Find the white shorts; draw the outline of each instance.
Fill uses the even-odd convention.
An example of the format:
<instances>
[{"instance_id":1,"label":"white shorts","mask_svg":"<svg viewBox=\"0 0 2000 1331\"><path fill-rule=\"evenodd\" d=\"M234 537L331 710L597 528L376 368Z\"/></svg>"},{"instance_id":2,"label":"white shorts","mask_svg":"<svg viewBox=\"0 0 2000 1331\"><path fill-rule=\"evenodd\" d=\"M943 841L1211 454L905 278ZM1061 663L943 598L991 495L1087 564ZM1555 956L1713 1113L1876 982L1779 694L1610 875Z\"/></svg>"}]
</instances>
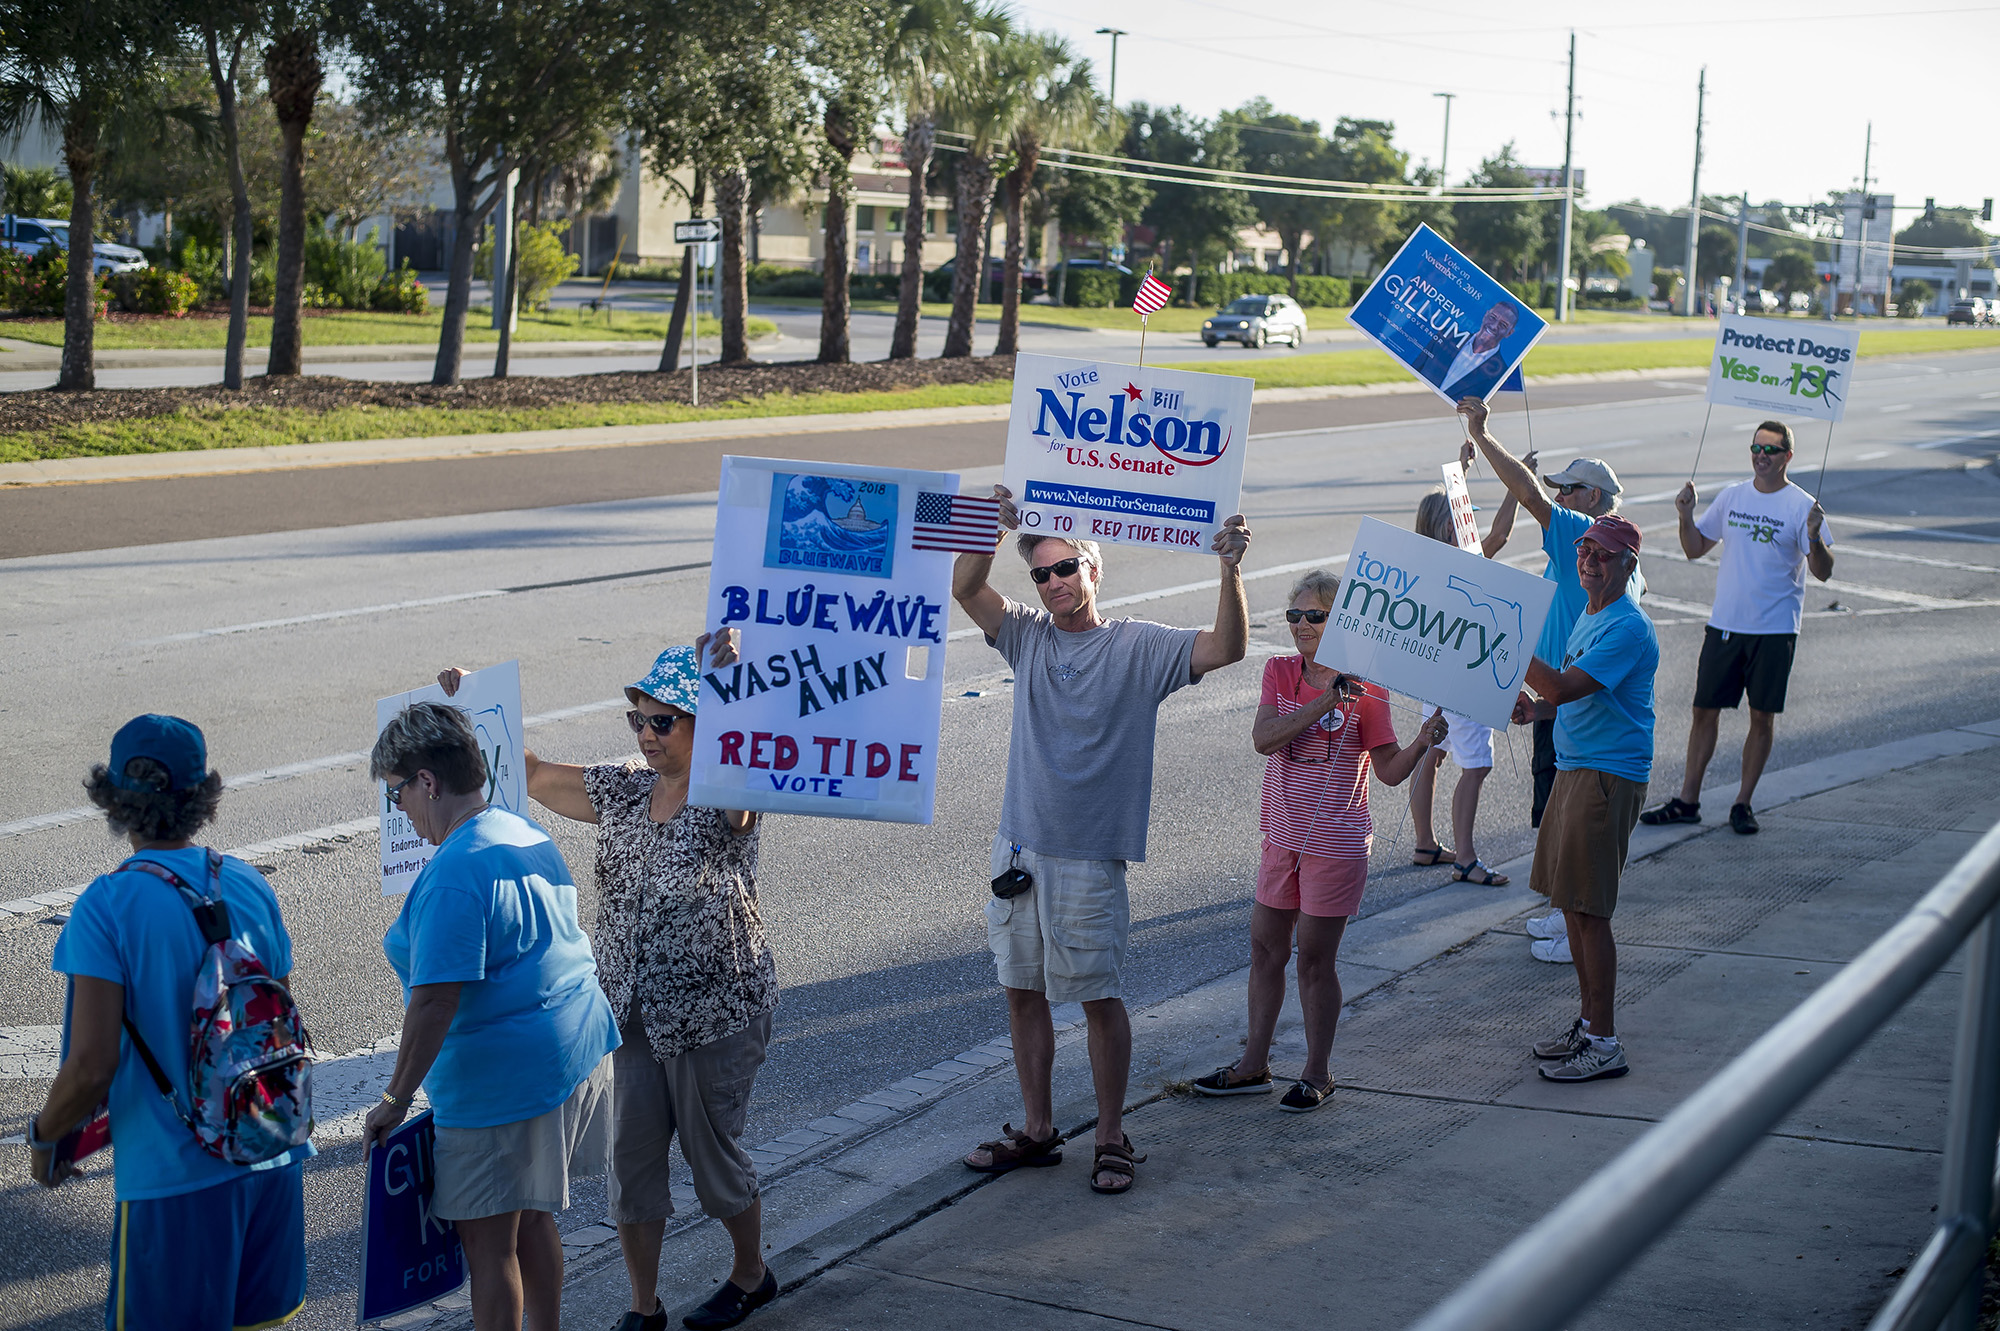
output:
<instances>
[{"instance_id":1,"label":"white shorts","mask_svg":"<svg viewBox=\"0 0 2000 1331\"><path fill-rule=\"evenodd\" d=\"M1443 749L1460 769L1492 768L1495 760L1494 729L1455 712L1445 711L1444 716L1449 728Z\"/></svg>"}]
</instances>

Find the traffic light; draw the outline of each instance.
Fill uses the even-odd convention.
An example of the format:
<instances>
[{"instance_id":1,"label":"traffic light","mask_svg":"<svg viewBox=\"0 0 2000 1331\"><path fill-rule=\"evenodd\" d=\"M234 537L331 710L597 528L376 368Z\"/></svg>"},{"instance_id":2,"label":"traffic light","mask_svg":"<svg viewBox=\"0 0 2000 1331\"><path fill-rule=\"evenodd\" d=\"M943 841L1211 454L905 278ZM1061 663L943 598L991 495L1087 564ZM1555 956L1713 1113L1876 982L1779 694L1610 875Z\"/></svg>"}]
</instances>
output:
<instances>
[{"instance_id":1,"label":"traffic light","mask_svg":"<svg viewBox=\"0 0 2000 1331\"><path fill-rule=\"evenodd\" d=\"M1927 197L1925 202L1923 220L1927 222L1936 222L1935 198Z\"/></svg>"},{"instance_id":2,"label":"traffic light","mask_svg":"<svg viewBox=\"0 0 2000 1331\"><path fill-rule=\"evenodd\" d=\"M1876 216L1876 196L1871 195L1863 195L1862 201L1861 216L1863 220L1874 220Z\"/></svg>"},{"instance_id":3,"label":"traffic light","mask_svg":"<svg viewBox=\"0 0 2000 1331\"><path fill-rule=\"evenodd\" d=\"M1983 203L1981 215L1981 220L1989 222L1993 220L1993 208L1994 200L1991 198L1986 198Z\"/></svg>"}]
</instances>

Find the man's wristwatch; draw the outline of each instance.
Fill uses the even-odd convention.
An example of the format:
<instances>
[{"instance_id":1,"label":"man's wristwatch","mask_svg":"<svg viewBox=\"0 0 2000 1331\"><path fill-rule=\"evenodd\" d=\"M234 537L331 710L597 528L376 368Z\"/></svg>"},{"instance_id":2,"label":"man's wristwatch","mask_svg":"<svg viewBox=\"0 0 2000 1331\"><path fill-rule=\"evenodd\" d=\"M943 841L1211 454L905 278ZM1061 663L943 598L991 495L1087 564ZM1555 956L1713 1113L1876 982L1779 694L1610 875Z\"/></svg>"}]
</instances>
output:
<instances>
[{"instance_id":1,"label":"man's wristwatch","mask_svg":"<svg viewBox=\"0 0 2000 1331\"><path fill-rule=\"evenodd\" d=\"M26 1129L26 1141L31 1150L40 1151L53 1151L57 1145L58 1141L46 1141L39 1138L38 1125L38 1115L31 1117Z\"/></svg>"}]
</instances>

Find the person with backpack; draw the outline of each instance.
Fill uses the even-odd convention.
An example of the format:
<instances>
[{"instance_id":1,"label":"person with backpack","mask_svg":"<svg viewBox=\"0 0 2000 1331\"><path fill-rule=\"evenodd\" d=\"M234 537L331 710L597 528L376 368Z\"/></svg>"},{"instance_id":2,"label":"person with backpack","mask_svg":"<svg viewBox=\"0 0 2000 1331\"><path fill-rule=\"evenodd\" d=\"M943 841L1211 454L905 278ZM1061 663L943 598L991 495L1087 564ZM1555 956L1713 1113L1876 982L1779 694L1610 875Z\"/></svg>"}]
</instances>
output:
<instances>
[{"instance_id":1,"label":"person with backpack","mask_svg":"<svg viewBox=\"0 0 2000 1331\"><path fill-rule=\"evenodd\" d=\"M29 1123L32 1175L55 1188L108 1133L117 1146L106 1327L190 1331L278 1325L303 1308L306 1279L302 1162L311 1155L307 1038L284 985L292 966L291 945L275 895L253 866L195 845L191 836L215 816L223 783L208 767L203 732L177 716L145 715L126 723L112 740L110 763L93 767L85 790L134 854L79 896L54 950L53 968L71 981L61 1066L42 1109ZM228 1064L247 1054L256 1067L232 1078Z\"/></svg>"},{"instance_id":2,"label":"person with backpack","mask_svg":"<svg viewBox=\"0 0 2000 1331\"><path fill-rule=\"evenodd\" d=\"M613 1052L621 1042L577 908L577 890L562 855L540 825L486 802L487 768L478 739L464 710L438 701L404 707L381 731L371 754L370 772L421 838L438 848L414 880L382 947L404 989L406 1008L396 1066L381 1100L363 1120L366 1138L377 1145L405 1119L419 1086L430 1096L435 1134L431 1216L454 1222L465 1254L476 1331L520 1330L551 1331L559 1324L563 1257L554 1214L569 1207L570 1179L606 1171Z\"/></svg>"}]
</instances>

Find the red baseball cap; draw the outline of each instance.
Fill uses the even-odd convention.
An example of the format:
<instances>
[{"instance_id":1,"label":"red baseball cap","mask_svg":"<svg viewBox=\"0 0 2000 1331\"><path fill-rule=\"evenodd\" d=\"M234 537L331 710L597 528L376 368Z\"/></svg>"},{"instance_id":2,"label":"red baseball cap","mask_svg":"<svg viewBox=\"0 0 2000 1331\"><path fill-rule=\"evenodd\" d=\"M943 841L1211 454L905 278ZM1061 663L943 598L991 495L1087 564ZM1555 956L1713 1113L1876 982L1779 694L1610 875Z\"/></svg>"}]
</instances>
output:
<instances>
[{"instance_id":1,"label":"red baseball cap","mask_svg":"<svg viewBox=\"0 0 2000 1331\"><path fill-rule=\"evenodd\" d=\"M1628 550L1636 556L1641 550L1642 538L1640 530L1628 520L1615 514L1607 514L1596 519L1584 534L1576 540L1578 544L1586 540L1594 542L1607 550Z\"/></svg>"}]
</instances>

